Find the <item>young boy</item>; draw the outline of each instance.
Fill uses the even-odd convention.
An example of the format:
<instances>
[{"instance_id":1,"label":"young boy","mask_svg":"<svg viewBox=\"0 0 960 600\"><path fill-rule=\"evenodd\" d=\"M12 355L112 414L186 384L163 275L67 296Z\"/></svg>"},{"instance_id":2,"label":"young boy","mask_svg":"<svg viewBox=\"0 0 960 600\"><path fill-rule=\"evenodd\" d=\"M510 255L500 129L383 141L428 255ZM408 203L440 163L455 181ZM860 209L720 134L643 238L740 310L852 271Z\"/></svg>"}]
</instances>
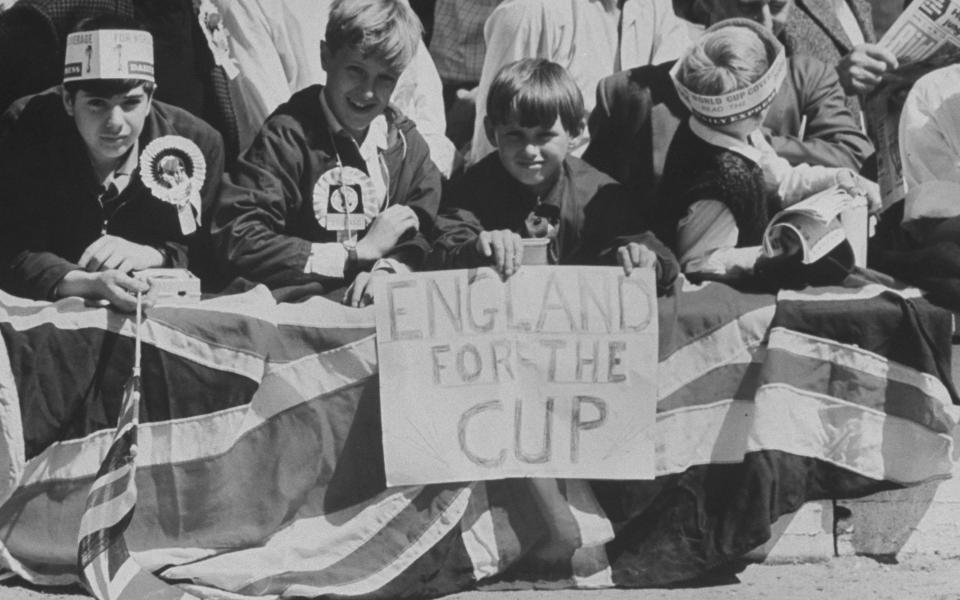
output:
<instances>
[{"instance_id":1,"label":"young boy","mask_svg":"<svg viewBox=\"0 0 960 600\"><path fill-rule=\"evenodd\" d=\"M62 90L47 91L16 104L5 116L5 133L0 141L0 186L3 190L0 220L0 283L8 292L36 299L52 300L67 296L79 296L108 303L124 312L135 308L136 294L150 287L129 272L155 267L187 267L187 248L196 239L202 211L216 195L223 172L223 145L218 132L183 110L154 101L153 48L151 35L129 19L112 15L82 21L67 39Z\"/></svg>"},{"instance_id":2,"label":"young boy","mask_svg":"<svg viewBox=\"0 0 960 600\"><path fill-rule=\"evenodd\" d=\"M251 145L241 156L231 178L233 185L226 185L213 216L212 233L219 261L229 276L267 284L288 298L305 290L325 294L333 292L349 305L360 306L371 302L369 279L384 273L403 272L418 268L431 247L423 233L432 228L440 197L440 175L430 159L427 145L410 121L387 104L398 78L413 56L420 39L421 26L411 8L402 0L337 0L332 3L321 57L328 84L311 86L293 95L270 116ZM345 295L337 291L349 285Z\"/></svg>"},{"instance_id":3,"label":"young boy","mask_svg":"<svg viewBox=\"0 0 960 600\"><path fill-rule=\"evenodd\" d=\"M614 180L567 153L571 142L582 130L584 112L581 92L562 66L543 59L522 59L503 68L494 79L487 97L485 124L486 134L497 150L474 165L445 190L440 225L445 231L436 240L433 261L446 267L461 268L491 264L507 277L519 267L522 253L521 238L549 237L549 262L571 264L620 263L628 273L635 267L656 267L660 285L670 283L679 271L672 253L644 228L638 206Z\"/></svg>"},{"instance_id":4,"label":"young boy","mask_svg":"<svg viewBox=\"0 0 960 600\"><path fill-rule=\"evenodd\" d=\"M703 278L736 279L753 275L755 268L763 266L761 242L763 232L770 219L778 210L831 186L840 185L855 193L867 194L873 211L879 208L878 186L847 169L802 164L793 166L773 152L759 127L787 72L783 46L765 27L747 19L729 19L712 26L688 51L671 72L680 97L693 113L678 129L668 151L660 191L663 236L675 250L685 273L694 273Z\"/></svg>"}]
</instances>

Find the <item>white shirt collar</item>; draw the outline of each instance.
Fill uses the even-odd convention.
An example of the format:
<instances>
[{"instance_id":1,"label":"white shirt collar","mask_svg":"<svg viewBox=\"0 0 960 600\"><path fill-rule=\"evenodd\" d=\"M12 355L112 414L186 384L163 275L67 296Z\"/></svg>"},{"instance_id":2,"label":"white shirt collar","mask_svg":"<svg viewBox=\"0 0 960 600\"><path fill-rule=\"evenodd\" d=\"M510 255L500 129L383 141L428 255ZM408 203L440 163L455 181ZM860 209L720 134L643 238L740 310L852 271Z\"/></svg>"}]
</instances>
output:
<instances>
[{"instance_id":1,"label":"white shirt collar","mask_svg":"<svg viewBox=\"0 0 960 600\"><path fill-rule=\"evenodd\" d=\"M376 155L378 149L384 151L387 147L387 133L388 127L385 115L381 114L374 118L368 127L367 133L362 143L359 144L360 155L366 159ZM326 119L334 134L345 130L330 108L325 98L323 90L320 91L319 96L320 103Z\"/></svg>"},{"instance_id":2,"label":"white shirt collar","mask_svg":"<svg viewBox=\"0 0 960 600\"><path fill-rule=\"evenodd\" d=\"M694 117L690 115L689 120L689 125L692 133L707 143L735 152L756 163L760 163L762 152L758 145L751 145L725 133L715 130L704 124ZM749 134L749 138L754 141L758 135L762 137L762 132L758 129Z\"/></svg>"},{"instance_id":3,"label":"white shirt collar","mask_svg":"<svg viewBox=\"0 0 960 600\"><path fill-rule=\"evenodd\" d=\"M122 163L112 171L100 182L103 189L108 189L112 183L118 192L122 192L126 188L135 169L137 168L139 160L139 140L135 140L134 144L128 152L126 157Z\"/></svg>"}]
</instances>

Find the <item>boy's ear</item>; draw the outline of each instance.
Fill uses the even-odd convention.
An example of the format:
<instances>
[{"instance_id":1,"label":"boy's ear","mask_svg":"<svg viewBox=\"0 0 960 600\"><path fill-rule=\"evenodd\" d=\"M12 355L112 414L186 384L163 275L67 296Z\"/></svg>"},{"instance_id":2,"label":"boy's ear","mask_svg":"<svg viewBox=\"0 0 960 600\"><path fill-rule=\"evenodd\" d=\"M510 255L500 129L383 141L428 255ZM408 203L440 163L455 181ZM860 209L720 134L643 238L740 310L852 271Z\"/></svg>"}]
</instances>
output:
<instances>
[{"instance_id":1,"label":"boy's ear","mask_svg":"<svg viewBox=\"0 0 960 600\"><path fill-rule=\"evenodd\" d=\"M74 117L74 97L65 89L61 89L61 95L65 111L70 117Z\"/></svg>"},{"instance_id":2,"label":"boy's ear","mask_svg":"<svg viewBox=\"0 0 960 600\"><path fill-rule=\"evenodd\" d=\"M495 127L491 120L486 114L484 117L483 123L486 136L491 145L496 148L498 146L495 133Z\"/></svg>"},{"instance_id":3,"label":"boy's ear","mask_svg":"<svg viewBox=\"0 0 960 600\"><path fill-rule=\"evenodd\" d=\"M325 40L321 40L320 45L320 51L321 65L325 73L329 70L328 65L330 58L330 50Z\"/></svg>"}]
</instances>

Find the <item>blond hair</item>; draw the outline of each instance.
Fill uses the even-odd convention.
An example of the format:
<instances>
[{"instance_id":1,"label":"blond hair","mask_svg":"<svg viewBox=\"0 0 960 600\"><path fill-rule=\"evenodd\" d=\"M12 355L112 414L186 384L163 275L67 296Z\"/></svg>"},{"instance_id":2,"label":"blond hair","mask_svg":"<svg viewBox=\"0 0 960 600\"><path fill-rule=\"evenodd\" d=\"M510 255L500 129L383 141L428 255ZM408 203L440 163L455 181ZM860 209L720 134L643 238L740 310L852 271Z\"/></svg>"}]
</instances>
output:
<instances>
[{"instance_id":1,"label":"blond hair","mask_svg":"<svg viewBox=\"0 0 960 600\"><path fill-rule=\"evenodd\" d=\"M708 96L716 96L744 89L761 78L769 67L768 51L764 42L756 32L741 26L728 26L705 34L694 44L683 58L677 76L678 81L693 93Z\"/></svg>"},{"instance_id":2,"label":"blond hair","mask_svg":"<svg viewBox=\"0 0 960 600\"><path fill-rule=\"evenodd\" d=\"M384 61L399 75L411 62L419 44L422 33L422 25L413 10L405 0L333 0L325 33L326 45L333 54L345 47L355 48L365 57L373 57Z\"/></svg>"}]
</instances>

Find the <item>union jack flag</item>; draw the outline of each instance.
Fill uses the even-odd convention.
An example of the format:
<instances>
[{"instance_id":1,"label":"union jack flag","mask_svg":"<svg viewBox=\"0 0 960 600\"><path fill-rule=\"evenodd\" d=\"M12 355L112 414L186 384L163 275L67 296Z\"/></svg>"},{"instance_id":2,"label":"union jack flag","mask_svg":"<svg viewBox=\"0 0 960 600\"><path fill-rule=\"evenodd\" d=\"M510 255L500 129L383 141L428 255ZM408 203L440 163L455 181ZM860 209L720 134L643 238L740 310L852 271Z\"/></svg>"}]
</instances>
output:
<instances>
[{"instance_id":1,"label":"union jack flag","mask_svg":"<svg viewBox=\"0 0 960 600\"><path fill-rule=\"evenodd\" d=\"M511 480L387 488L383 477L379 385L372 309L350 309L319 298L298 304L276 304L264 288L187 307L154 307L143 322L142 398L129 380L136 328L134 319L68 299L53 304L0 296L0 569L37 584L66 585L84 578L99 598L190 597L254 599L298 597L425 598L464 590L494 578L522 583L545 578L557 585L588 587L664 585L700 574L766 542L773 520L810 500L854 497L946 477L951 473L956 394L949 379L952 316L911 292L875 286L766 295L740 293L718 283L687 287L660 302L660 368L656 444L656 480L646 481Z\"/></svg>"}]
</instances>

